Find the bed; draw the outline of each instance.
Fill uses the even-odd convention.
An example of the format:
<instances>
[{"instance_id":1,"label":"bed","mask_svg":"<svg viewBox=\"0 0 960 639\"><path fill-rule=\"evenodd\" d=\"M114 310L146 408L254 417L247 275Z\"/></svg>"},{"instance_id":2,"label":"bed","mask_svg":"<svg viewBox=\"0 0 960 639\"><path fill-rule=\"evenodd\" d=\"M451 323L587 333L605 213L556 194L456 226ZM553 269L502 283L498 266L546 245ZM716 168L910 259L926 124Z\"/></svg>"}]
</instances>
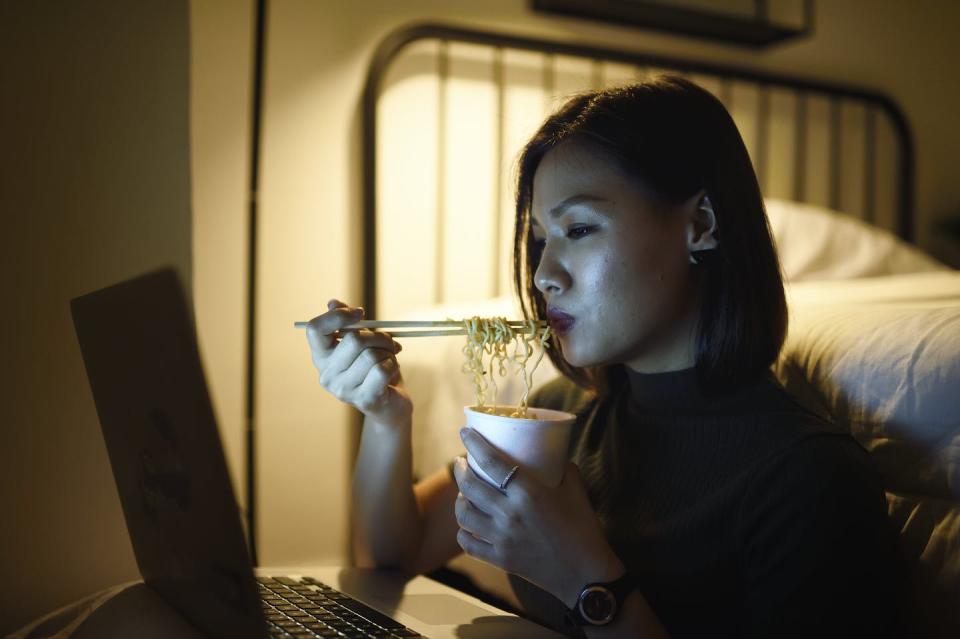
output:
<instances>
[{"instance_id":1,"label":"bed","mask_svg":"<svg viewBox=\"0 0 960 639\"><path fill-rule=\"evenodd\" d=\"M953 613L960 599L960 275L913 246L913 148L905 118L889 99L869 90L692 61L433 25L421 25L400 30L384 40L371 65L364 98L364 301L371 317L442 319L477 315L519 317L508 270L512 218L510 163L524 139L562 96L577 90L632 81L666 70L684 75L714 92L728 107L741 130L759 176L786 283L791 325L776 373L787 389L850 431L871 454L886 482L889 514L901 530L904 549L915 567L911 591L916 599L918 628L936 636L955 636L960 629ZM457 372L462 361L460 340L408 340L399 361L415 404L414 471L422 477L462 452L456 432L462 423L462 406L471 403L471 387ZM462 558L454 564L486 590L510 602L505 578ZM523 391L519 379L500 386L502 401L515 401ZM540 384L557 374L545 359L535 379Z\"/></svg>"}]
</instances>

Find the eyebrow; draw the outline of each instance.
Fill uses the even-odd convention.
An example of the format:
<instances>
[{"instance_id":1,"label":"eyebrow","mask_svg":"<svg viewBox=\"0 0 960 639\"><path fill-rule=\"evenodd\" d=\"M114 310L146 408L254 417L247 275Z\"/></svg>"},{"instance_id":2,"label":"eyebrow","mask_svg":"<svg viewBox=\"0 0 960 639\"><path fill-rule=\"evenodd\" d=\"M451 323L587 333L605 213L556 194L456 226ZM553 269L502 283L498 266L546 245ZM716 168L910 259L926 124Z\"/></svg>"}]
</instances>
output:
<instances>
[{"instance_id":1,"label":"eyebrow","mask_svg":"<svg viewBox=\"0 0 960 639\"><path fill-rule=\"evenodd\" d=\"M577 194L567 198L549 210L547 215L551 218L556 218L560 216L569 208L579 204L591 202L609 202L608 199L600 196L588 194ZM531 223L538 225L537 221L531 215Z\"/></svg>"}]
</instances>

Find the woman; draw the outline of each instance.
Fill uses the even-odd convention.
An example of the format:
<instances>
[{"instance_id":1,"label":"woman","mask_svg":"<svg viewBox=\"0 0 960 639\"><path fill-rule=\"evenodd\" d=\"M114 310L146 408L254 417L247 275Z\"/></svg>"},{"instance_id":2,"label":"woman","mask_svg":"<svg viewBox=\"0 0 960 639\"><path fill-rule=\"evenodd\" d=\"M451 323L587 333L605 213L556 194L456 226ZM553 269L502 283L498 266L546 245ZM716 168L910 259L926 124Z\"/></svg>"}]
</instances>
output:
<instances>
[{"instance_id":1,"label":"woman","mask_svg":"<svg viewBox=\"0 0 960 639\"><path fill-rule=\"evenodd\" d=\"M411 487L411 405L394 355L401 349L386 333L337 331L362 317L362 311L332 300L327 313L311 321L308 337L322 386L366 415L354 486L354 532L359 562L427 573L462 551L507 570L527 615L576 637L864 636L891 633L897 581L896 536L887 524L883 489L864 451L848 436L791 400L769 372L786 334L786 306L779 268L750 159L733 121L718 99L683 78L663 77L652 82L575 96L544 123L523 151L519 167L515 245L516 282L527 316L550 321L555 335L550 357L563 376L536 392L529 404L574 412L577 417L566 475L558 488L545 487L521 470L510 477L511 463L471 429L460 431L465 447L492 478L505 480L503 492L483 483L461 459Z\"/></svg>"}]
</instances>

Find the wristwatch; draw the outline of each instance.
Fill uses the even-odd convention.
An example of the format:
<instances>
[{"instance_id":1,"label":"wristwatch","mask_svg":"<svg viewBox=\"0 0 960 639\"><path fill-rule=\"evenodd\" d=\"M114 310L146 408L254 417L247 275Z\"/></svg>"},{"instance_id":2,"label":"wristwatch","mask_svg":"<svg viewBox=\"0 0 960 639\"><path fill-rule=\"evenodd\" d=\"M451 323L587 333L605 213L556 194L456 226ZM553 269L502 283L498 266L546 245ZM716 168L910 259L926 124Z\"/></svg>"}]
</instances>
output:
<instances>
[{"instance_id":1,"label":"wristwatch","mask_svg":"<svg viewBox=\"0 0 960 639\"><path fill-rule=\"evenodd\" d=\"M576 626L606 626L614 621L627 595L636 588L635 582L629 573L625 574L612 582L599 582L587 584L582 590L573 608L568 611L568 620Z\"/></svg>"}]
</instances>

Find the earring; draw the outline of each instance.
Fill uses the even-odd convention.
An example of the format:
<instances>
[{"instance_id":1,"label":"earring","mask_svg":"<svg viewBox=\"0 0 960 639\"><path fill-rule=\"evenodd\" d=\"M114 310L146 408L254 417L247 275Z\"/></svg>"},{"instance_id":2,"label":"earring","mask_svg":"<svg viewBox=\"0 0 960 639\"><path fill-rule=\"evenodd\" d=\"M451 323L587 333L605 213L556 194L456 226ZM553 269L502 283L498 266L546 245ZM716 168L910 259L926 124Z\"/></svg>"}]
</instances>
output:
<instances>
[{"instance_id":1,"label":"earring","mask_svg":"<svg viewBox=\"0 0 960 639\"><path fill-rule=\"evenodd\" d=\"M718 251L717 249L703 249L701 250L694 250L690 251L689 256L690 263L697 266L702 265L709 266L717 255Z\"/></svg>"}]
</instances>

